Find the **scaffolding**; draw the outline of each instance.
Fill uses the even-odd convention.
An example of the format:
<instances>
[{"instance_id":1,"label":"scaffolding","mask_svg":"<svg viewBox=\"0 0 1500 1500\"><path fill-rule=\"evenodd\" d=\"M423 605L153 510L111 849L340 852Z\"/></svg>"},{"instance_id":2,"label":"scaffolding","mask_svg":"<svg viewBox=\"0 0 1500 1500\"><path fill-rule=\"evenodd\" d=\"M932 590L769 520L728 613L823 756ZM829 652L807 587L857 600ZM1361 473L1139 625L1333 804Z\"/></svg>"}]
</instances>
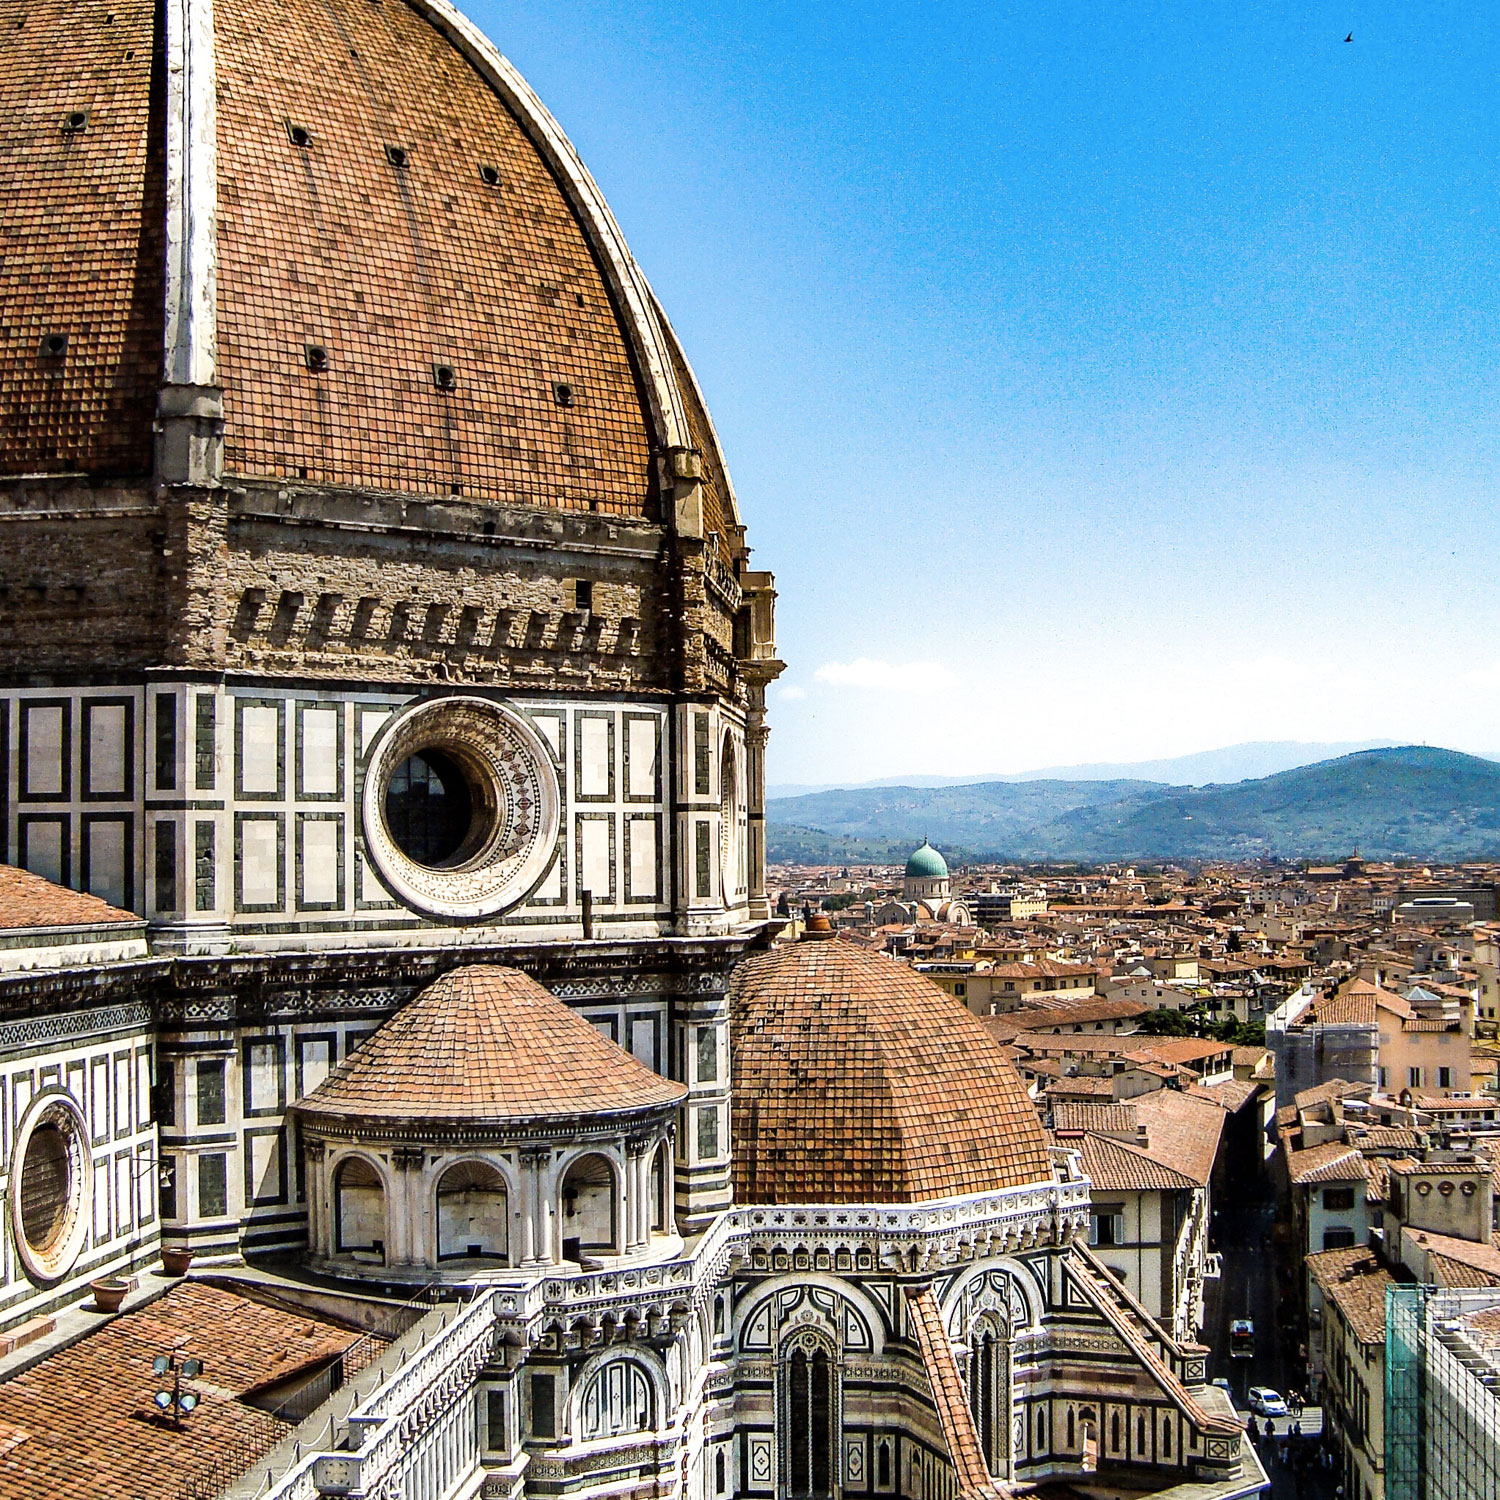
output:
<instances>
[{"instance_id":1,"label":"scaffolding","mask_svg":"<svg viewBox=\"0 0 1500 1500\"><path fill-rule=\"evenodd\" d=\"M1493 1500L1500 1495L1500 1288L1442 1289L1430 1286L1397 1285L1387 1290L1385 1381L1385 1500Z\"/></svg>"}]
</instances>

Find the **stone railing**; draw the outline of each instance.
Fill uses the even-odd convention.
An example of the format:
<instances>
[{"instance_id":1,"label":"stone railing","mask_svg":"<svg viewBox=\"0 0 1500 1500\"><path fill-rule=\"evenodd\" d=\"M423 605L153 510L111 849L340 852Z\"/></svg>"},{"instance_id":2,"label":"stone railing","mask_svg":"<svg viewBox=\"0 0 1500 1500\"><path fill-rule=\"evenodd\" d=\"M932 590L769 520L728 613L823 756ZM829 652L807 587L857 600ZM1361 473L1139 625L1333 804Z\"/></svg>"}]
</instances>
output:
<instances>
[{"instance_id":1,"label":"stone railing","mask_svg":"<svg viewBox=\"0 0 1500 1500\"><path fill-rule=\"evenodd\" d=\"M412 1500L440 1500L437 1496L408 1494L405 1471L414 1458L414 1444L421 1434L442 1420L470 1389L480 1369L492 1356L496 1323L495 1294L485 1292L457 1311L454 1317L331 1429L331 1443L324 1449L306 1454L263 1494L265 1500L312 1500L327 1495L398 1493ZM472 1435L472 1421L463 1424Z\"/></svg>"}]
</instances>

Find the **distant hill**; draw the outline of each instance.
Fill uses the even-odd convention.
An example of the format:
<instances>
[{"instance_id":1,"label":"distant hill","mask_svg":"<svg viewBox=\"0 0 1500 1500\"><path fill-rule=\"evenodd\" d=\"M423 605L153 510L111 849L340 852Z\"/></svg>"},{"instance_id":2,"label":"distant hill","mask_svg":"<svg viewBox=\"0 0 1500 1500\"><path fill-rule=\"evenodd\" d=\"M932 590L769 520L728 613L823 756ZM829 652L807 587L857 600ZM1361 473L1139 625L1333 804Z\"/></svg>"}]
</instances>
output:
<instances>
[{"instance_id":1,"label":"distant hill","mask_svg":"<svg viewBox=\"0 0 1500 1500\"><path fill-rule=\"evenodd\" d=\"M768 798L792 798L837 789L850 790L881 787L924 788L1042 780L1061 781L1104 781L1127 780L1154 781L1176 786L1196 786L1256 778L1368 749L1390 747L1391 741L1326 742L1254 741L1163 759L1124 763L1089 763L1012 773L991 773L954 776L897 776L856 783L776 784L767 787Z\"/></svg>"},{"instance_id":2,"label":"distant hill","mask_svg":"<svg viewBox=\"0 0 1500 1500\"><path fill-rule=\"evenodd\" d=\"M1144 780L988 782L966 786L867 788L768 801L768 857L813 862L895 862L927 837L956 862L1011 859L1047 860L1335 858L1357 847L1367 857L1437 859L1500 857L1500 763L1447 750L1410 746L1360 752L1254 780L1187 788Z\"/></svg>"}]
</instances>

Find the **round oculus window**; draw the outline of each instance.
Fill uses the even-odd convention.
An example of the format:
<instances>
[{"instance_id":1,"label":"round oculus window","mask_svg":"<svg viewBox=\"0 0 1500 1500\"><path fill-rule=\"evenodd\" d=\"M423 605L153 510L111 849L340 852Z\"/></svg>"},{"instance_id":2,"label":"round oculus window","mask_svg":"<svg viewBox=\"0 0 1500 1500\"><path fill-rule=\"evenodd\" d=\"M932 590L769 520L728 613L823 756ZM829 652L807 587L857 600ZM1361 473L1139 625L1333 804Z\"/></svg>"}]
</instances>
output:
<instances>
[{"instance_id":1,"label":"round oculus window","mask_svg":"<svg viewBox=\"0 0 1500 1500\"><path fill-rule=\"evenodd\" d=\"M559 782L548 747L528 721L499 703L479 698L451 697L424 702L388 722L373 747L365 777L362 815L367 853L389 889L408 906L432 916L453 920L476 920L498 914L527 897L555 858L560 817Z\"/></svg>"},{"instance_id":2,"label":"round oculus window","mask_svg":"<svg viewBox=\"0 0 1500 1500\"><path fill-rule=\"evenodd\" d=\"M17 1136L11 1171L12 1230L20 1258L30 1280L46 1285L64 1278L82 1251L88 1228L87 1209L92 1200L92 1165L86 1125L75 1101L65 1093L51 1092L37 1096L23 1117Z\"/></svg>"}]
</instances>

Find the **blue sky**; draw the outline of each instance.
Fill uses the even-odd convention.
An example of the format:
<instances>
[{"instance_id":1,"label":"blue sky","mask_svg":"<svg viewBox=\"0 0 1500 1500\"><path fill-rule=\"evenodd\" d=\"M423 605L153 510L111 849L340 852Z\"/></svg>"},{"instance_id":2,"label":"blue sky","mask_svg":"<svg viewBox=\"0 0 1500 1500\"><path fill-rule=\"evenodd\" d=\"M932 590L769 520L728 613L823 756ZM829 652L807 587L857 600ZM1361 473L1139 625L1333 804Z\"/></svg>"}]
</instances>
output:
<instances>
[{"instance_id":1,"label":"blue sky","mask_svg":"<svg viewBox=\"0 0 1500 1500\"><path fill-rule=\"evenodd\" d=\"M1500 598L1494 585L1500 440L1499 8L1445 3L926 4L528 0L467 6L548 103L591 167L688 349L726 448L758 563L777 573L783 681L772 693L771 781L851 780L908 772L956 774L1173 754L1249 739L1408 739L1500 750Z\"/></svg>"}]
</instances>

